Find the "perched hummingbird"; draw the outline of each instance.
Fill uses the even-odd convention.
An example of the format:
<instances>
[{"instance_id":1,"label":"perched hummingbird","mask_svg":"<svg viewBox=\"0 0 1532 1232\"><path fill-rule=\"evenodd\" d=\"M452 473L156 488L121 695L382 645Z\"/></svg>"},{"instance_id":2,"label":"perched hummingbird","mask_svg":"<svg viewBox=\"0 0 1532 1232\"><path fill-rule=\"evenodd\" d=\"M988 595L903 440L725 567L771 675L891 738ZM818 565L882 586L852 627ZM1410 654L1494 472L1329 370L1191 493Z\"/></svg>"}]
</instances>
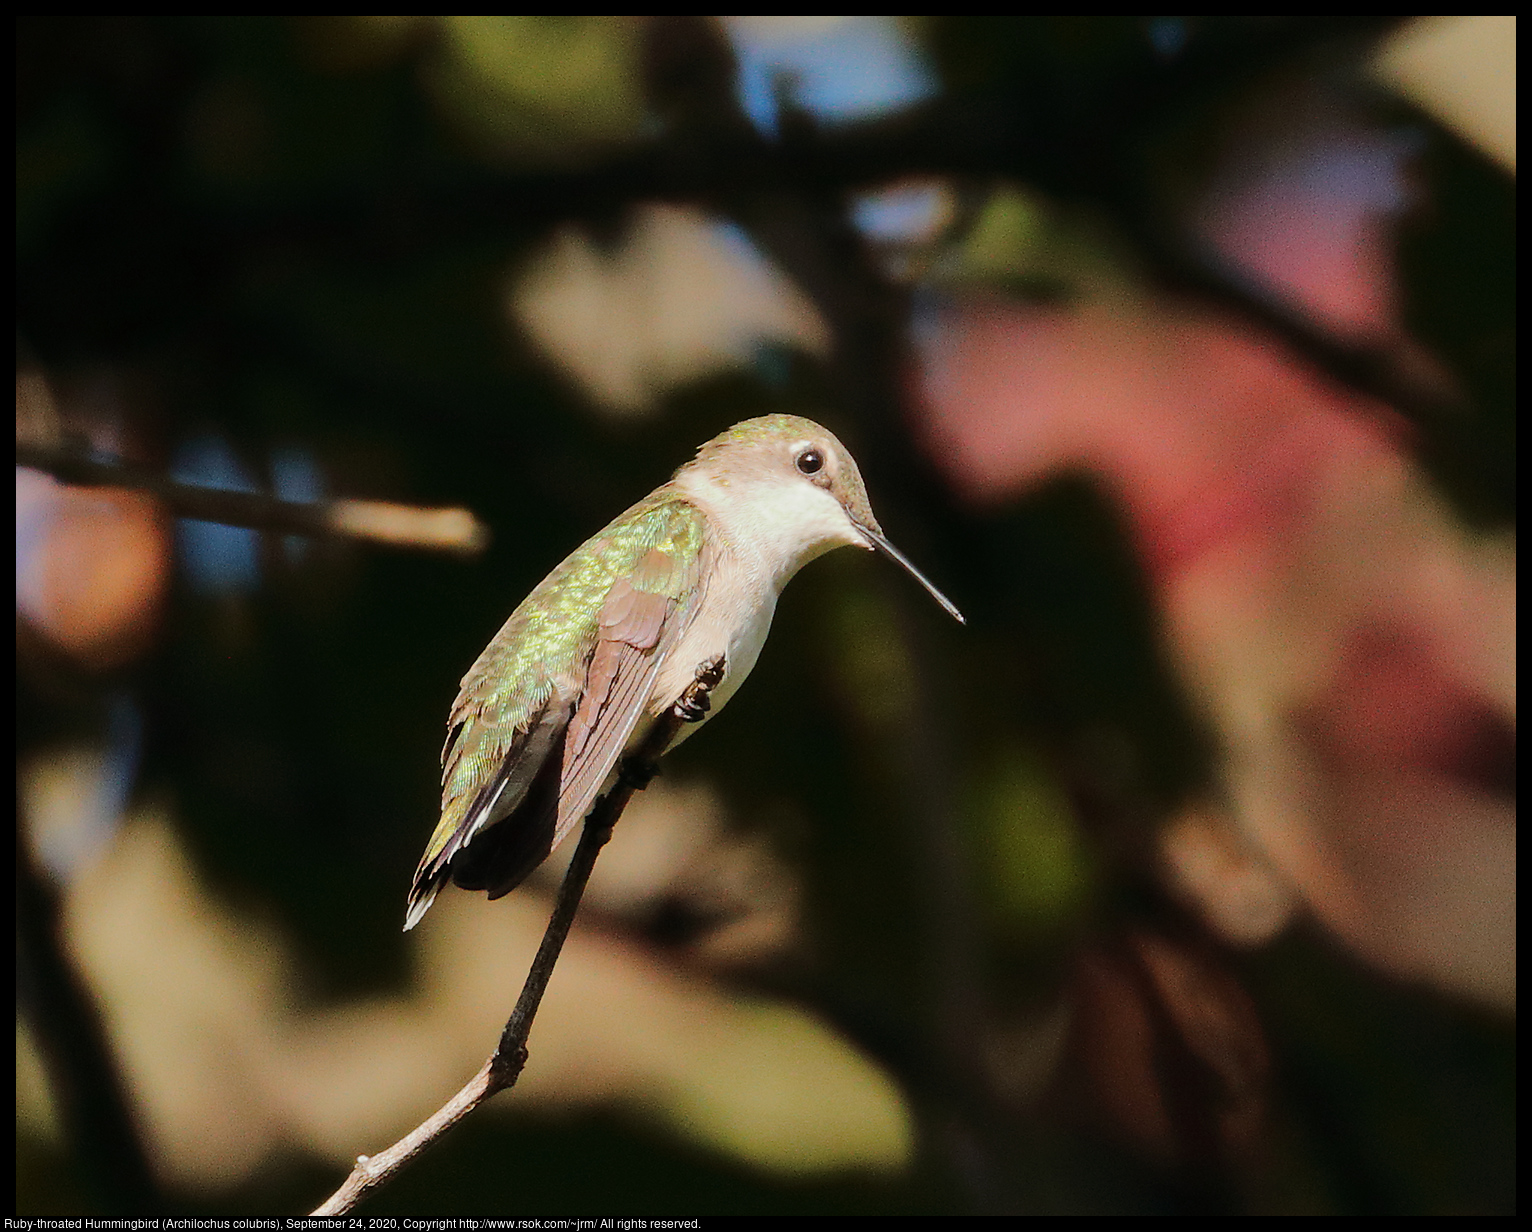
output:
<instances>
[{"instance_id":1,"label":"perched hummingbird","mask_svg":"<svg viewBox=\"0 0 1532 1232\"><path fill-rule=\"evenodd\" d=\"M416 925L447 881L498 898L518 886L583 818L616 773L620 759L693 682L698 666L722 653L725 674L710 696L716 714L749 673L765 640L779 593L803 564L846 544L881 551L907 570L956 620L964 617L883 535L873 516L856 463L833 433L803 417L773 415L741 422L705 444L671 479L574 551L521 603L460 683L443 752L443 811L409 889L406 931Z\"/></svg>"}]
</instances>

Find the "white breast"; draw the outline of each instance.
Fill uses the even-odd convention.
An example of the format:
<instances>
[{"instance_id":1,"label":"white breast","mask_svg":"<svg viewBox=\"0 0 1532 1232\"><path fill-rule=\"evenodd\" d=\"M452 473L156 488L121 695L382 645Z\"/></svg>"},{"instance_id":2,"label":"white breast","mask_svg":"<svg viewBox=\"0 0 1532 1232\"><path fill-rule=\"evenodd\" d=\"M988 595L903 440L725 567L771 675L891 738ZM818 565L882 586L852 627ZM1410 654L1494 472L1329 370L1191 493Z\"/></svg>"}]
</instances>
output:
<instances>
[{"instance_id":1,"label":"white breast","mask_svg":"<svg viewBox=\"0 0 1532 1232\"><path fill-rule=\"evenodd\" d=\"M672 704L694 680L697 667L721 653L725 656L725 677L710 695L709 717L718 713L738 689L755 664L769 632L779 592L773 579L740 567L744 561L722 561L708 587L696 617L659 672L651 708L656 715ZM677 744L701 724L686 724L677 739Z\"/></svg>"},{"instance_id":2,"label":"white breast","mask_svg":"<svg viewBox=\"0 0 1532 1232\"><path fill-rule=\"evenodd\" d=\"M753 482L746 476L729 480L684 471L674 481L707 515L710 525L709 575L698 614L659 672L651 708L657 715L694 681L696 668L720 652L725 655L725 678L711 695L710 716L722 708L753 668L767 636L780 590L804 564L836 546L868 546L833 495L816 485L791 474L779 480ZM698 725L689 724L681 738Z\"/></svg>"}]
</instances>

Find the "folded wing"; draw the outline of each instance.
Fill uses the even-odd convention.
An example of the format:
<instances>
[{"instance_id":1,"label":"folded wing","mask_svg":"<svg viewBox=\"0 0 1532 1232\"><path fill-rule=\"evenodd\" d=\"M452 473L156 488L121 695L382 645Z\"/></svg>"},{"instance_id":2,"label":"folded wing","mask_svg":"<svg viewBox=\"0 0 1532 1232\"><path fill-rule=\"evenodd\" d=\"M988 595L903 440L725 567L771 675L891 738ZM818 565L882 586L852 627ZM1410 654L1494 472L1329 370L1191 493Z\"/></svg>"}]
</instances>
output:
<instances>
[{"instance_id":1,"label":"folded wing","mask_svg":"<svg viewBox=\"0 0 1532 1232\"><path fill-rule=\"evenodd\" d=\"M447 880L498 897L510 891L537 867L589 810L647 712L659 667L698 609L705 547L702 513L678 498L661 499L664 489L577 550L519 608L465 679L453 712L444 759L443 814L412 883L406 928L413 928Z\"/></svg>"}]
</instances>

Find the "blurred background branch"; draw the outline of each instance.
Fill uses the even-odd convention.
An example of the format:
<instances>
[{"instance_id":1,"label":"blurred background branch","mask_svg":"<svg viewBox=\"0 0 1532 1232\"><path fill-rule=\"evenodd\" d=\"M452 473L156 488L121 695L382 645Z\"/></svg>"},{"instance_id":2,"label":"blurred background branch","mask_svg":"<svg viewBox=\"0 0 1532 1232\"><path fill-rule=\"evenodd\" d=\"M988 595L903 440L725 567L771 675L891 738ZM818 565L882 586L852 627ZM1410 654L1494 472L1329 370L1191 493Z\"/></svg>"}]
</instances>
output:
<instances>
[{"instance_id":1,"label":"blurred background branch","mask_svg":"<svg viewBox=\"0 0 1532 1232\"><path fill-rule=\"evenodd\" d=\"M16 464L46 473L65 483L79 486L128 488L154 494L172 516L261 530L315 536L346 536L397 546L475 555L488 547L489 531L465 509L425 509L386 502L341 500L314 505L276 500L256 494L223 491L178 483L121 461L93 458L81 451L17 443Z\"/></svg>"}]
</instances>

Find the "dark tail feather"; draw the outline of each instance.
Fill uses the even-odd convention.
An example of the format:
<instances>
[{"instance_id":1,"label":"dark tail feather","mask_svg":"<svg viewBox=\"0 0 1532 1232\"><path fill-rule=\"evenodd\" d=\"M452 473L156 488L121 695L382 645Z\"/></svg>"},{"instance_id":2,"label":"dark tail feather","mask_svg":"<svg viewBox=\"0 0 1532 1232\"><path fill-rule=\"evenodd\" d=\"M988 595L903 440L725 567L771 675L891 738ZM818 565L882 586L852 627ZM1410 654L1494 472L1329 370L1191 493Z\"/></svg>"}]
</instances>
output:
<instances>
[{"instance_id":1,"label":"dark tail feather","mask_svg":"<svg viewBox=\"0 0 1532 1232\"><path fill-rule=\"evenodd\" d=\"M421 861L409 893L405 931L414 928L448 880L468 889L490 889L492 899L507 893L535 869L551 850L557 816L557 800L570 708L546 711L533 726L524 742L509 752L495 777L482 789L449 842L433 859Z\"/></svg>"},{"instance_id":2,"label":"dark tail feather","mask_svg":"<svg viewBox=\"0 0 1532 1232\"><path fill-rule=\"evenodd\" d=\"M564 750L564 733L560 734L518 807L506 817L482 829L450 862L451 881L462 889L487 891L492 901L512 891L550 855L555 838Z\"/></svg>"}]
</instances>

